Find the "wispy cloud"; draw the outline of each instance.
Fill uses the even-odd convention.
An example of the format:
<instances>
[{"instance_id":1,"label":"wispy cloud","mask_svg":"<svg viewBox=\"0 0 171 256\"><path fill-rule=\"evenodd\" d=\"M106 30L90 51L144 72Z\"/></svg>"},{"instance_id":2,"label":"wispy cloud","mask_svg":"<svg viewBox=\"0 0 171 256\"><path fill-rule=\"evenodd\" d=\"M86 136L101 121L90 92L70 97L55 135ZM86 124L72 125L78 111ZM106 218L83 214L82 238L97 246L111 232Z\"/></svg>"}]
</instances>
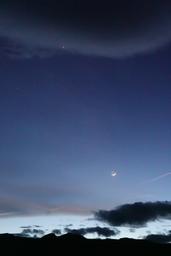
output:
<instances>
[{"instance_id":1,"label":"wispy cloud","mask_svg":"<svg viewBox=\"0 0 171 256\"><path fill-rule=\"evenodd\" d=\"M90 213L91 209L83 204L80 199L80 195L85 196L83 192L79 189L78 190L72 187L65 187L67 188L59 187L52 187L36 185L26 185L28 186L12 184L14 185L5 184L0 185L0 218L3 218L15 216L50 215L65 213L75 214L82 215Z\"/></svg>"},{"instance_id":2,"label":"wispy cloud","mask_svg":"<svg viewBox=\"0 0 171 256\"><path fill-rule=\"evenodd\" d=\"M157 176L154 178L148 181L150 182L154 182L164 178L170 175L171 175L171 172L167 172L162 174L158 176Z\"/></svg>"}]
</instances>

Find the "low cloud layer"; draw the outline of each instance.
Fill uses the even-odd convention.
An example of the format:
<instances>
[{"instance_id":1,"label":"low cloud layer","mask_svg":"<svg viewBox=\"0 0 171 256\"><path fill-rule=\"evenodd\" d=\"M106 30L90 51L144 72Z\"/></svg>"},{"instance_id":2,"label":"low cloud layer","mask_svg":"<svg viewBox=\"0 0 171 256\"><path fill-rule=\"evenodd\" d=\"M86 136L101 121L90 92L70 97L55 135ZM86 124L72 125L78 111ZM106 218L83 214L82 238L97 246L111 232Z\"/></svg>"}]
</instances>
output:
<instances>
[{"instance_id":1,"label":"low cloud layer","mask_svg":"<svg viewBox=\"0 0 171 256\"><path fill-rule=\"evenodd\" d=\"M122 205L117 208L113 210L105 211L107 210L101 210L95 213L95 216L98 220L106 222L114 226L122 226L126 225L135 226L142 226L151 221L155 221L161 218L170 219L171 219L171 202L165 201L163 202L147 202L145 203L141 202L137 202L132 204L128 204Z\"/></svg>"},{"instance_id":2,"label":"low cloud layer","mask_svg":"<svg viewBox=\"0 0 171 256\"><path fill-rule=\"evenodd\" d=\"M65 228L65 232L70 233L82 235L91 234L95 233L99 236L109 237L114 236L116 236L119 232L119 230L115 228L116 229L111 229L106 227L102 227L96 226L97 227L92 227L76 229Z\"/></svg>"},{"instance_id":3,"label":"low cloud layer","mask_svg":"<svg viewBox=\"0 0 171 256\"><path fill-rule=\"evenodd\" d=\"M29 228L25 228L25 230L24 228L20 234L22 236L28 237L29 236L43 236L45 234L44 230L40 229L38 229L32 228L34 229Z\"/></svg>"},{"instance_id":4,"label":"low cloud layer","mask_svg":"<svg viewBox=\"0 0 171 256\"><path fill-rule=\"evenodd\" d=\"M56 235L61 235L61 230L59 229L54 229L53 228L52 233Z\"/></svg>"},{"instance_id":5,"label":"low cloud layer","mask_svg":"<svg viewBox=\"0 0 171 256\"><path fill-rule=\"evenodd\" d=\"M171 242L171 231L168 232L170 233L164 234L151 234L145 237L145 239L155 242L162 243L166 243Z\"/></svg>"},{"instance_id":6,"label":"low cloud layer","mask_svg":"<svg viewBox=\"0 0 171 256\"><path fill-rule=\"evenodd\" d=\"M120 58L121 57L130 56L138 53L147 52L168 44L171 40L171 2L168 0L130 0L132 1L122 0L113 1L109 0L94 1L86 0L81 1L69 0L60 1L48 0L15 0L0 1L0 39L1 51L9 55L22 55L28 57L33 55L46 56L53 54L59 51L65 51L90 55L94 55Z\"/></svg>"}]
</instances>

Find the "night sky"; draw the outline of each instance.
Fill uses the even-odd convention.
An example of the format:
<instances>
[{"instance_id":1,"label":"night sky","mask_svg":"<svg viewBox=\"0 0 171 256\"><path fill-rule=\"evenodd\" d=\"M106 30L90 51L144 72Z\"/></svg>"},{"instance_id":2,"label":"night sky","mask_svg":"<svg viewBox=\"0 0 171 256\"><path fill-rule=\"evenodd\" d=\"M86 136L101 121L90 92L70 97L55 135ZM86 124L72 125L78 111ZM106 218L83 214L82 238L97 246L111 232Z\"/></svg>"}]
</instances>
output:
<instances>
[{"instance_id":1,"label":"night sky","mask_svg":"<svg viewBox=\"0 0 171 256\"><path fill-rule=\"evenodd\" d=\"M13 233L21 232L26 235L40 235L55 230L57 235L64 231L78 232L83 235L95 233L100 236L109 237L135 236L141 237L153 232L164 233L171 232L171 125L171 2L166 0L114 1L35 0L15 1L6 0L0 2L0 227L0 233L6 232ZM117 176L112 176L113 169L117 172Z\"/></svg>"}]
</instances>

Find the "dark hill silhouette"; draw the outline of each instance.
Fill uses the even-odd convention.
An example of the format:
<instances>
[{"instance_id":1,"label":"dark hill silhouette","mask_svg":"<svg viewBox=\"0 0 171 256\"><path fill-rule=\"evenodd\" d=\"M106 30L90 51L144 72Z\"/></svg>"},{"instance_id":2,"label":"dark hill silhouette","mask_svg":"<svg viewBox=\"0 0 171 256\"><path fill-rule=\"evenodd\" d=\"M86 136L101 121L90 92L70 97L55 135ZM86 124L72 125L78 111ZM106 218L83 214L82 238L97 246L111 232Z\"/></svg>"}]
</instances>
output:
<instances>
[{"instance_id":1,"label":"dark hill silhouette","mask_svg":"<svg viewBox=\"0 0 171 256\"><path fill-rule=\"evenodd\" d=\"M41 238L42 240L47 241L52 240L50 241L56 240L57 236L53 233L48 233L50 234L45 235Z\"/></svg>"},{"instance_id":2,"label":"dark hill silhouette","mask_svg":"<svg viewBox=\"0 0 171 256\"><path fill-rule=\"evenodd\" d=\"M133 255L140 256L138 255L153 256L171 256L171 244L162 244L156 243L146 240L138 240L126 238L120 239L119 240L113 239L87 239L77 234L69 233L58 237L53 234L48 234L41 238L29 238L19 237L18 235L4 234L0 234L0 244L1 254L6 256L7 255L57 255L65 255L128 255Z\"/></svg>"},{"instance_id":3,"label":"dark hill silhouette","mask_svg":"<svg viewBox=\"0 0 171 256\"><path fill-rule=\"evenodd\" d=\"M60 239L62 241L68 240L69 242L69 240L74 241L78 241L76 242L85 240L87 239L83 236L78 234L67 233L58 237L58 241Z\"/></svg>"}]
</instances>

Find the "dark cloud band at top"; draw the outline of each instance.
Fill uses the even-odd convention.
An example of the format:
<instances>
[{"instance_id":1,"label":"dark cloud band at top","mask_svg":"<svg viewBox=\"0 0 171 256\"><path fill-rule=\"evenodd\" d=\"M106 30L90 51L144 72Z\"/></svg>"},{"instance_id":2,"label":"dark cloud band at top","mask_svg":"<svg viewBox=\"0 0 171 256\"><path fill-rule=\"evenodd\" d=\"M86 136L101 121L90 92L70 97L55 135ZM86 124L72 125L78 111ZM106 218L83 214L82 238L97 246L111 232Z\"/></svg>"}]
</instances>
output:
<instances>
[{"instance_id":1,"label":"dark cloud band at top","mask_svg":"<svg viewBox=\"0 0 171 256\"><path fill-rule=\"evenodd\" d=\"M59 50L65 50L71 52L77 52L83 54L113 57L124 57L147 51L153 50L166 44L171 41L171 2L167 0L133 0L129 1L123 0L118 0L114 1L108 0L95 1L86 0L88 1L65 0L64 1L46 0L27 0L23 1L19 0L14 1L9 0L0 2L0 37L8 39L10 42L7 50L12 52L14 46L19 45L17 50L34 54L53 53Z\"/></svg>"}]
</instances>

